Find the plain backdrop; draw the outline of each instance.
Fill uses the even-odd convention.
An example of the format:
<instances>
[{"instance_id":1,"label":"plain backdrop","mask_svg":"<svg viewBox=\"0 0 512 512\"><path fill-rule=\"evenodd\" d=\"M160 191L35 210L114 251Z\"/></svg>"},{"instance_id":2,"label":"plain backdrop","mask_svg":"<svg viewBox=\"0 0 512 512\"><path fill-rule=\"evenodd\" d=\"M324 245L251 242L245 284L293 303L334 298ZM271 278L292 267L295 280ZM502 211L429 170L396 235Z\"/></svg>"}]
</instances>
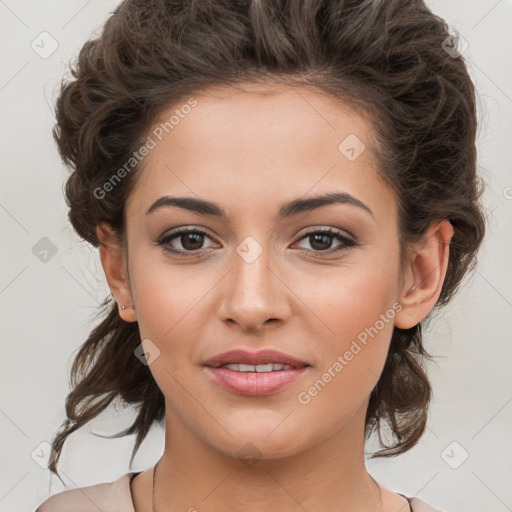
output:
<instances>
[{"instance_id":1,"label":"plain backdrop","mask_svg":"<svg viewBox=\"0 0 512 512\"><path fill-rule=\"evenodd\" d=\"M52 138L53 104L60 79L66 75L66 65L106 19L118 1L56 0L34 1L0 0L0 97L1 157L0 222L2 242L0 276L1 346L0 359L0 512L32 511L45 497L65 489L56 477L51 477L43 461L48 455L48 444L65 417L64 401L69 389L68 377L72 359L93 326L98 305L109 292L96 250L80 241L68 223L62 187L67 176ZM511 341L512 319L512 170L512 75L512 0L439 0L427 2L433 11L445 18L469 44L464 53L478 91L480 127L478 137L479 170L488 186L484 197L488 220L488 232L476 272L426 333L426 347L439 358L428 369L434 392L427 431L418 445L405 455L390 460L366 461L374 477L397 492L418 497L448 512L504 512L512 509L512 430ZM68 439L59 465L68 488L110 481L131 470L143 470L157 462L163 448L163 430L154 427L135 458L133 469L127 466L135 436L108 440L91 434L114 434L134 421L133 410L107 413Z\"/></svg>"}]
</instances>

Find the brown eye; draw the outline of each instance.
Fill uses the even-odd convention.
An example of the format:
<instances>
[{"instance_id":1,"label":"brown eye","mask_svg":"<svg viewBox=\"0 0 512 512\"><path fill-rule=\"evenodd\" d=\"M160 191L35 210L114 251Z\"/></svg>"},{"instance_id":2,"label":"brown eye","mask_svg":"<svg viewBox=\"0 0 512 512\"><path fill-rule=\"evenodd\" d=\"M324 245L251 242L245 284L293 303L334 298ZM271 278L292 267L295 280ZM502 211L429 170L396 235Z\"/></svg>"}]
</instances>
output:
<instances>
[{"instance_id":1,"label":"brown eye","mask_svg":"<svg viewBox=\"0 0 512 512\"><path fill-rule=\"evenodd\" d=\"M163 250L180 255L187 255L186 253L194 254L202 251L204 248L205 239L212 239L205 231L195 228L180 228L178 229L166 234L159 239L157 243Z\"/></svg>"},{"instance_id":2,"label":"brown eye","mask_svg":"<svg viewBox=\"0 0 512 512\"><path fill-rule=\"evenodd\" d=\"M330 228L326 230L313 230L308 232L299 239L302 240L306 240L309 242L311 249L306 249L319 253L332 253L358 245L354 240L343 233L343 232ZM336 240L340 243L332 250L333 240Z\"/></svg>"}]
</instances>

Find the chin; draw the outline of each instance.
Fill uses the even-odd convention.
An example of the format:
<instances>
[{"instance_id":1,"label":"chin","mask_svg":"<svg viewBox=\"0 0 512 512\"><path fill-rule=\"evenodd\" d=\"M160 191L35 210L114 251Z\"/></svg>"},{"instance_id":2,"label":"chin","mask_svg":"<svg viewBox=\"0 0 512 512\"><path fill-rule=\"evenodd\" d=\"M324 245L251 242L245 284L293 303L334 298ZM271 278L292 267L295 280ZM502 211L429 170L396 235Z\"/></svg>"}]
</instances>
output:
<instances>
[{"instance_id":1,"label":"chin","mask_svg":"<svg viewBox=\"0 0 512 512\"><path fill-rule=\"evenodd\" d=\"M284 428L279 432L282 427L275 428L280 422L268 422L268 425L250 426L242 430L238 427L226 425L226 429L233 435L227 434L220 439L209 439L209 444L218 451L241 460L276 460L293 456L303 450L307 449L309 445L315 444L312 438L309 443L305 436L304 429L300 429L297 424L289 425L293 428Z\"/></svg>"}]
</instances>

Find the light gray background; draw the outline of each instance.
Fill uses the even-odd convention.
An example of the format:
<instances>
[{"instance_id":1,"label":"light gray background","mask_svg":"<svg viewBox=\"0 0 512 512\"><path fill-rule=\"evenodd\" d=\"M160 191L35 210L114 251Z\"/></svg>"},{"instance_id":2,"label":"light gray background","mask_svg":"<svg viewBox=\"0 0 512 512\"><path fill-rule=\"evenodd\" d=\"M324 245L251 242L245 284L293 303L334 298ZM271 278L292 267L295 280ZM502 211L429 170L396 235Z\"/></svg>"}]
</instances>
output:
<instances>
[{"instance_id":1,"label":"light gray background","mask_svg":"<svg viewBox=\"0 0 512 512\"><path fill-rule=\"evenodd\" d=\"M64 418L64 402L68 389L68 376L72 358L93 326L95 309L108 292L97 252L79 240L68 223L62 189L67 173L60 161L51 133L56 89L69 61L109 14L118 1L80 0L23 1L0 0L1 67L0 71L1 155L0 221L2 241L0 283L2 345L0 365L0 512L32 511L45 497L65 489L57 478L36 463L38 459ZM479 92L480 126L478 141L480 171L487 183L488 233L476 273L427 333L427 348L441 358L428 368L434 391L428 430L417 447L395 459L366 463L375 478L396 491L417 496L445 511L512 511L512 443L511 438L512 410L511 333L512 327L512 172L512 89L511 0L435 0L427 3L470 43L464 54L469 60L470 71ZM69 488L110 481L129 471L128 463L134 436L113 440L93 437L91 431L110 435L133 421L133 411L126 410L117 417L108 413L66 441L60 468ZM163 447L162 429L153 429L136 457L133 470L143 470L155 463ZM43 59L30 45L45 30L59 43L55 53ZM44 263L32 251L43 236L49 238L58 251ZM466 451L469 457L456 469L450 467L460 464ZM52 49L47 38L44 50Z\"/></svg>"}]
</instances>

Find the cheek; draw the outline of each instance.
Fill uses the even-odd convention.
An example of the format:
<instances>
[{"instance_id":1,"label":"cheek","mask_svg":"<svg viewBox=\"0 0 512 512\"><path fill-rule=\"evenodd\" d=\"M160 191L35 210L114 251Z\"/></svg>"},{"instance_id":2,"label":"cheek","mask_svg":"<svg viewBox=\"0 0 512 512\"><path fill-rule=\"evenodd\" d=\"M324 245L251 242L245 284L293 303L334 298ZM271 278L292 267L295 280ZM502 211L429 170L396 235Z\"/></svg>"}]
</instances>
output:
<instances>
[{"instance_id":1,"label":"cheek","mask_svg":"<svg viewBox=\"0 0 512 512\"><path fill-rule=\"evenodd\" d=\"M164 343L172 339L182 339L176 336L186 330L189 340L195 328L201 329L201 322L205 320L200 314L209 290L214 286L215 281L208 278L208 273L193 272L177 265L172 266L160 261L151 265L142 265L133 257L132 288L137 304L137 317L142 337L152 337Z\"/></svg>"},{"instance_id":2,"label":"cheek","mask_svg":"<svg viewBox=\"0 0 512 512\"><path fill-rule=\"evenodd\" d=\"M168 401L170 399L175 409L190 408L189 395L182 390L199 385L193 380L198 378L198 371L189 371L195 363L197 349L204 337L204 322L210 317L204 313L205 298L211 285L199 275L184 271L183 267L169 265L161 260L150 265L141 264L144 259L142 255L132 257L133 267L131 274L133 291L137 305L137 318L141 339L150 339L159 349L159 356L150 364L150 369L157 384Z\"/></svg>"},{"instance_id":3,"label":"cheek","mask_svg":"<svg viewBox=\"0 0 512 512\"><path fill-rule=\"evenodd\" d=\"M314 374L308 383L314 386L309 390L303 389L306 394L303 402L320 404L335 403L340 400L345 404L347 413L369 394L377 382L385 363L394 326L394 318L400 306L395 300L396 282L398 275L390 257L384 265L384 259L345 267L334 273L332 279L316 280L316 287L312 288L313 280L305 285L299 295L304 298L310 312L307 317L304 311L303 321L310 321L308 328L311 333L316 332L316 365ZM314 293L308 293L308 289L314 289Z\"/></svg>"},{"instance_id":4,"label":"cheek","mask_svg":"<svg viewBox=\"0 0 512 512\"><path fill-rule=\"evenodd\" d=\"M303 321L308 317L310 331L315 327L322 337L327 346L340 350L359 336L364 340L365 334L370 329L375 336L374 326L384 338L390 337L393 325L393 319L396 312L393 306L396 300L396 289L398 273L390 256L387 265L376 259L355 262L332 270L328 277L315 273L296 281L294 290L304 303L305 307L301 314Z\"/></svg>"},{"instance_id":5,"label":"cheek","mask_svg":"<svg viewBox=\"0 0 512 512\"><path fill-rule=\"evenodd\" d=\"M318 431L326 436L342 427L358 411L367 406L369 396L379 379L385 363L394 326L393 319L396 312L392 306L387 306L374 288L375 296L370 293L363 305L357 295L348 295L332 302L324 317L335 333L317 340L317 362L311 376L298 393L296 399L303 418L307 425L316 423ZM315 423L312 418L321 418L320 422Z\"/></svg>"}]
</instances>

